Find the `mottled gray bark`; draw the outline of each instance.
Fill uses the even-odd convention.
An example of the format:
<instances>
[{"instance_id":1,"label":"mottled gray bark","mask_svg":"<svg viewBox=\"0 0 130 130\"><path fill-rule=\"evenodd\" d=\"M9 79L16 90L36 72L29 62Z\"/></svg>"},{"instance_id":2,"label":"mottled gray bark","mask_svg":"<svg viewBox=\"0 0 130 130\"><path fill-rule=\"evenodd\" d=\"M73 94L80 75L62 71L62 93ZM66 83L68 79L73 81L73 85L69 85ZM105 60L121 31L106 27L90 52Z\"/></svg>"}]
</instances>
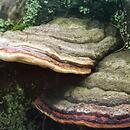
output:
<instances>
[{"instance_id":1,"label":"mottled gray bark","mask_svg":"<svg viewBox=\"0 0 130 130\"><path fill-rule=\"evenodd\" d=\"M24 9L26 0L0 0L0 18L9 19L17 20L21 18L24 12Z\"/></svg>"}]
</instances>

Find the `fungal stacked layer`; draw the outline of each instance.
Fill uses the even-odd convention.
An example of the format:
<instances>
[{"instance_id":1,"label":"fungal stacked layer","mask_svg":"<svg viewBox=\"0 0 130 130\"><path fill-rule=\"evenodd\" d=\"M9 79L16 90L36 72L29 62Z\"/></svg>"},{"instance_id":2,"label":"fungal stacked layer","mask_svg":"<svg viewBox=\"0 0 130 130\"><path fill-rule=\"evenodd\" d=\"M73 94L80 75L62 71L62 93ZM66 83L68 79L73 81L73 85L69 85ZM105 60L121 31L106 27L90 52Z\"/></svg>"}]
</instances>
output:
<instances>
[{"instance_id":1,"label":"fungal stacked layer","mask_svg":"<svg viewBox=\"0 0 130 130\"><path fill-rule=\"evenodd\" d=\"M62 86L61 84L54 89L53 87L51 91L49 91L43 92L42 96L36 100L36 107L43 113L44 113L53 119L62 123L74 124L81 125L98 128L119 128L130 127L130 80L129 82L130 76L130 61L129 57L130 53L128 52L120 52L118 53L112 54L104 59L99 65L98 67L99 69L95 72L78 83L80 84L74 85ZM57 88L59 92L60 90L60 94L56 92Z\"/></svg>"},{"instance_id":2,"label":"fungal stacked layer","mask_svg":"<svg viewBox=\"0 0 130 130\"><path fill-rule=\"evenodd\" d=\"M118 48L118 43L115 37L116 32L115 29L110 26L105 27L105 26L97 21L81 20L74 18L67 19L63 18L58 18L60 19L55 20L48 24L35 27L31 27L23 31L19 31L11 32L13 31L8 31L4 33L1 33L0 40L0 59L5 61L12 62L19 62L28 64L35 65L45 68L49 68L57 72L63 73L84 74L90 74L92 68L97 61L101 59L112 51ZM42 97L36 100L36 107L45 114L57 121L64 123L74 123L79 125L83 124L89 126L93 125L95 127L101 126L100 123L103 124L101 121L97 122L97 115L98 115L105 120L107 120L102 113L105 111L107 112L107 109L101 109L101 117L99 110L95 115L94 111L99 108L96 108L96 103L91 101L90 99L85 98L86 102L82 105L82 103L77 103L77 101L74 103L69 102L67 97L65 102L61 100L64 100L60 96L50 93L51 97L47 96L48 91L44 92ZM68 97L73 100L73 94ZM48 89L49 92L51 92L54 89ZM74 86L72 91L78 87ZM77 98L82 98L82 94ZM85 110L87 105L88 110L89 111ZM58 86L60 86L60 80ZM64 90L64 86L61 91Z\"/></svg>"}]
</instances>

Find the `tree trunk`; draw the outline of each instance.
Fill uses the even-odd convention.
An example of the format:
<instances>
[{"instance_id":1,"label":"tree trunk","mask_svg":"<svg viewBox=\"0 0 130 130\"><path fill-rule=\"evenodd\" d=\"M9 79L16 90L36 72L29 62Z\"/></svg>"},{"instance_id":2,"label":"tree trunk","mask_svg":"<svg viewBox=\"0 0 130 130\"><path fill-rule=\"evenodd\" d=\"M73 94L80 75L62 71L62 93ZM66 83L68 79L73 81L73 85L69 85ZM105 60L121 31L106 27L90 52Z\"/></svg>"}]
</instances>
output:
<instances>
[{"instance_id":1,"label":"tree trunk","mask_svg":"<svg viewBox=\"0 0 130 130\"><path fill-rule=\"evenodd\" d=\"M20 19L23 15L24 13L24 9L26 1L27 0L0 0L0 18L7 19L16 20L16 21Z\"/></svg>"}]
</instances>

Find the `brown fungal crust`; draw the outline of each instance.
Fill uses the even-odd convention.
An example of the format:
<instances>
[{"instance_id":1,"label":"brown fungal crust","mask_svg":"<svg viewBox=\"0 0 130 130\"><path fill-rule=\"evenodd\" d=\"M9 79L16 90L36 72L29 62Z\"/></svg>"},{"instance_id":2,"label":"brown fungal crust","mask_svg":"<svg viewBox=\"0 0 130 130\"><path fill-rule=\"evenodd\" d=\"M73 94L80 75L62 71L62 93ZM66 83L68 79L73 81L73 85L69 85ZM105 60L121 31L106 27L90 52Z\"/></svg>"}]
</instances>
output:
<instances>
[{"instance_id":1,"label":"brown fungal crust","mask_svg":"<svg viewBox=\"0 0 130 130\"><path fill-rule=\"evenodd\" d=\"M36 102L35 100L35 105L38 110L39 110L44 114L48 116L54 120L61 123L66 124L71 124L82 125L95 128L121 128L130 127L130 104L124 104L117 106L110 107L95 105L97 104L80 104L73 110L68 110L68 111L56 109L57 108L52 108L47 104L42 102L40 98L37 98ZM84 111L83 109L84 107Z\"/></svg>"}]
</instances>

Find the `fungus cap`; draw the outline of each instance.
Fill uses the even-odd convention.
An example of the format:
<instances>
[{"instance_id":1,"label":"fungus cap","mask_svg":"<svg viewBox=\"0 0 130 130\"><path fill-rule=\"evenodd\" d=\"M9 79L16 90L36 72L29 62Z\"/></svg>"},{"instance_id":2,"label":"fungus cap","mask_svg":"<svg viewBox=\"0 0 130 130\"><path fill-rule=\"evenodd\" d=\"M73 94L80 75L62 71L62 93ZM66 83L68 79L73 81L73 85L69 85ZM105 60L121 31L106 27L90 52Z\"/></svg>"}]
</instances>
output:
<instances>
[{"instance_id":1,"label":"fungus cap","mask_svg":"<svg viewBox=\"0 0 130 130\"><path fill-rule=\"evenodd\" d=\"M88 25L91 24L87 21L76 19L71 19L67 20L67 19L60 18L60 22L57 22L57 19L52 22L45 25L38 26L34 27L29 27L29 28L22 31L8 31L4 33L0 34L0 59L5 61L14 62L20 62L28 64L37 65L46 68L46 67L58 72L65 73L83 74L87 74L91 73L91 69L95 62L100 59L102 58L112 50L114 50L117 46L117 42L115 37L110 35L105 34L103 29L99 27L99 28L91 26Z\"/></svg>"},{"instance_id":2,"label":"fungus cap","mask_svg":"<svg viewBox=\"0 0 130 130\"><path fill-rule=\"evenodd\" d=\"M35 102L36 107L43 113L48 116L54 120L64 124L71 124L82 125L97 128L121 128L130 127L130 71L130 61L129 57L130 53L126 51L121 51L123 52L114 53L110 55L105 58L99 63L97 71L96 71L87 77L83 78L78 84L64 85L60 84L60 81L56 88L52 87L51 90L49 89L42 93L42 97L41 95ZM57 90L61 92L57 94Z\"/></svg>"}]
</instances>

